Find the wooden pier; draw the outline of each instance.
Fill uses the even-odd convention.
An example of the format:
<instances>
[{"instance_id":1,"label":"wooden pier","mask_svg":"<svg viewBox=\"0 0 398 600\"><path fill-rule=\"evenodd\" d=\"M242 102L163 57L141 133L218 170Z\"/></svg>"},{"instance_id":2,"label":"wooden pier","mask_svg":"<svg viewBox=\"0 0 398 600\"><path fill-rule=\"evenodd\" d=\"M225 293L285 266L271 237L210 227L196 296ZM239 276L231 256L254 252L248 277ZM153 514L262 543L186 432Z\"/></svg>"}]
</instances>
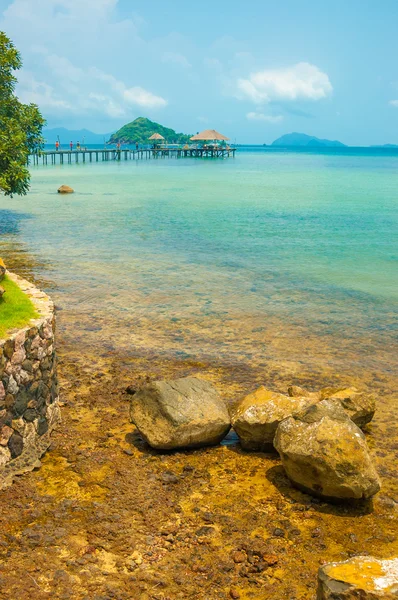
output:
<instances>
[{"instance_id":1,"label":"wooden pier","mask_svg":"<svg viewBox=\"0 0 398 600\"><path fill-rule=\"evenodd\" d=\"M222 148L218 147L200 148L156 148L134 150L126 149L91 149L47 151L41 151L30 156L29 164L37 165L41 164L45 165L50 164L70 164L75 163L115 161L128 160L135 160L156 158L180 158L184 157L197 158L218 158L235 157L236 148Z\"/></svg>"}]
</instances>

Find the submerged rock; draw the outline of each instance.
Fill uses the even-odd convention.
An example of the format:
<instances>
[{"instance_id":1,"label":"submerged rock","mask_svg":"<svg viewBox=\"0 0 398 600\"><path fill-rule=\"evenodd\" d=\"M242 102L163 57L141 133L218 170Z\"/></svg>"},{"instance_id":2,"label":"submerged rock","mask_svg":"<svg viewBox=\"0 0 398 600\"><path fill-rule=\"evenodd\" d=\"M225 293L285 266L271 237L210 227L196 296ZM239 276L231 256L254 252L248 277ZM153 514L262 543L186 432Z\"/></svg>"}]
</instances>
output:
<instances>
[{"instance_id":1,"label":"submerged rock","mask_svg":"<svg viewBox=\"0 0 398 600\"><path fill-rule=\"evenodd\" d=\"M356 556L349 560L338 563L330 563L320 568L318 574L318 585L317 600L392 600L398 598L398 558L387 560L380 560L367 556Z\"/></svg>"},{"instance_id":2,"label":"submerged rock","mask_svg":"<svg viewBox=\"0 0 398 600\"><path fill-rule=\"evenodd\" d=\"M67 185L62 185L58 188L57 192L63 194L68 193L72 193L74 192L73 188Z\"/></svg>"},{"instance_id":3,"label":"submerged rock","mask_svg":"<svg viewBox=\"0 0 398 600\"><path fill-rule=\"evenodd\" d=\"M0 257L0 282L3 279L6 271L6 267L4 262Z\"/></svg>"},{"instance_id":4,"label":"submerged rock","mask_svg":"<svg viewBox=\"0 0 398 600\"><path fill-rule=\"evenodd\" d=\"M268 390L263 385L260 388L243 398L232 413L232 425L240 439L241 446L246 450L259 451L268 451L273 449L273 444L275 433L280 422L294 413L302 410L310 405L315 401L311 398L302 396L296 397L291 397Z\"/></svg>"},{"instance_id":5,"label":"submerged rock","mask_svg":"<svg viewBox=\"0 0 398 600\"><path fill-rule=\"evenodd\" d=\"M187 447L196 447L217 444L223 439L230 429L230 417L225 404L215 389L209 382L193 377L189 377L174 380L154 382L144 386L132 396L130 406L130 414L131 420L136 426L143 437L154 449L171 449Z\"/></svg>"},{"instance_id":6,"label":"submerged rock","mask_svg":"<svg viewBox=\"0 0 398 600\"><path fill-rule=\"evenodd\" d=\"M352 387L353 388L325 388L321 390L322 399L330 398L339 400L347 415L361 428L372 420L376 409L375 397L371 394L364 392L359 392L356 388Z\"/></svg>"},{"instance_id":7,"label":"submerged rock","mask_svg":"<svg viewBox=\"0 0 398 600\"><path fill-rule=\"evenodd\" d=\"M274 444L280 455L283 465L290 480L298 487L306 492L328 500L361 500L370 498L380 490L380 482L370 457L364 434L347 415L338 400L322 400L307 409L284 420L277 428Z\"/></svg>"}]
</instances>

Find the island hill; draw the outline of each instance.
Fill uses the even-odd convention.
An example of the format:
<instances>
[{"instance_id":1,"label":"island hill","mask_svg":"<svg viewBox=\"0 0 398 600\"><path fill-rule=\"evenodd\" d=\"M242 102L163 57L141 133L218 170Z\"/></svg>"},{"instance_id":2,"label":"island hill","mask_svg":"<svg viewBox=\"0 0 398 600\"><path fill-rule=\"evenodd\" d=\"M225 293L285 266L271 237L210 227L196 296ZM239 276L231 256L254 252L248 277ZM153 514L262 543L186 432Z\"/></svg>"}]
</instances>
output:
<instances>
[{"instance_id":1,"label":"island hill","mask_svg":"<svg viewBox=\"0 0 398 600\"><path fill-rule=\"evenodd\" d=\"M301 133L294 132L289 134L284 135L274 141L270 146L279 147L312 147L316 148L323 147L345 147L347 146L339 141L335 140L320 139L314 136L311 136Z\"/></svg>"},{"instance_id":2,"label":"island hill","mask_svg":"<svg viewBox=\"0 0 398 600\"><path fill-rule=\"evenodd\" d=\"M189 143L192 134L188 135L189 134L178 133L174 130L163 126L146 118L140 117L125 125L111 135L108 143L111 144L119 143L132 144L136 143L141 144L148 144L148 141L151 136L156 133L161 135L168 143L181 144Z\"/></svg>"}]
</instances>

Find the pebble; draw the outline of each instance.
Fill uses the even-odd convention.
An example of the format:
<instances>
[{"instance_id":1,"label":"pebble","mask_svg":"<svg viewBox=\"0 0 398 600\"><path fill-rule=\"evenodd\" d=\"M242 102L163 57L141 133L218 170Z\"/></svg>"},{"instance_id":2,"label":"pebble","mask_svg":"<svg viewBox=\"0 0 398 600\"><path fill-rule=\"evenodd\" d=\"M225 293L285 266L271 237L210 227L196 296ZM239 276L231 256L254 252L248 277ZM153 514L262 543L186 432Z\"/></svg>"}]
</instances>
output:
<instances>
[{"instance_id":1,"label":"pebble","mask_svg":"<svg viewBox=\"0 0 398 600\"><path fill-rule=\"evenodd\" d=\"M280 528L275 528L273 531L273 536L276 537L283 537L285 536L285 532Z\"/></svg>"},{"instance_id":2,"label":"pebble","mask_svg":"<svg viewBox=\"0 0 398 600\"><path fill-rule=\"evenodd\" d=\"M171 471L165 471L161 474L161 478L164 483L170 483L175 484L179 482L179 479L177 475Z\"/></svg>"},{"instance_id":3,"label":"pebble","mask_svg":"<svg viewBox=\"0 0 398 600\"><path fill-rule=\"evenodd\" d=\"M236 551L232 553L232 558L235 563L242 563L246 561L246 556L243 552L239 551Z\"/></svg>"}]
</instances>

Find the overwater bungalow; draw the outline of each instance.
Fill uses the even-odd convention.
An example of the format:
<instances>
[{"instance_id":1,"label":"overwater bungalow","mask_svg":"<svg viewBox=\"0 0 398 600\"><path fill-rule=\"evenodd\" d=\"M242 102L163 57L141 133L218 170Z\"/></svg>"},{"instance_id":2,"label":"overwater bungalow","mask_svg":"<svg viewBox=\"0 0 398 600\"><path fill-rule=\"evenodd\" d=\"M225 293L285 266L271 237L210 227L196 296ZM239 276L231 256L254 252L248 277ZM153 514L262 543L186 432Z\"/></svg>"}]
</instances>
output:
<instances>
[{"instance_id":1,"label":"overwater bungalow","mask_svg":"<svg viewBox=\"0 0 398 600\"><path fill-rule=\"evenodd\" d=\"M165 139L162 135L158 133L155 133L149 137L149 141L152 141L153 143L153 148L157 148L161 146L162 142L166 141L165 140Z\"/></svg>"},{"instance_id":2,"label":"overwater bungalow","mask_svg":"<svg viewBox=\"0 0 398 600\"><path fill-rule=\"evenodd\" d=\"M224 135L213 129L207 129L191 137L190 140L196 142L202 142L201 147L210 147L217 148L221 146L226 146L226 150L230 148L224 143L230 141L230 139Z\"/></svg>"}]
</instances>

